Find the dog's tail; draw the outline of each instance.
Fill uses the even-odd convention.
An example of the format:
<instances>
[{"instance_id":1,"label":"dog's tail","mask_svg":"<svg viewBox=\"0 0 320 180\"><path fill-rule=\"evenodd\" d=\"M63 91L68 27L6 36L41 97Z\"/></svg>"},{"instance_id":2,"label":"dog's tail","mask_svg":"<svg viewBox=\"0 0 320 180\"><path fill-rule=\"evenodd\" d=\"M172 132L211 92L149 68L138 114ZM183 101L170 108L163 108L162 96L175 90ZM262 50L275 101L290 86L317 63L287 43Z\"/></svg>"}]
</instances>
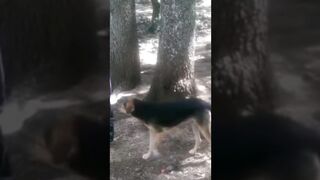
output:
<instances>
[{"instance_id":1,"label":"dog's tail","mask_svg":"<svg viewBox=\"0 0 320 180\"><path fill-rule=\"evenodd\" d=\"M209 132L211 135L211 124L212 120L211 109L211 104L210 104L207 102L203 101L202 104L204 108L207 112L208 120Z\"/></svg>"},{"instance_id":2,"label":"dog's tail","mask_svg":"<svg viewBox=\"0 0 320 180\"><path fill-rule=\"evenodd\" d=\"M204 110L209 110L211 113L211 104L203 100L199 100L198 98L198 104L200 104L202 108L206 109Z\"/></svg>"},{"instance_id":3,"label":"dog's tail","mask_svg":"<svg viewBox=\"0 0 320 180\"><path fill-rule=\"evenodd\" d=\"M211 112L211 104L207 103L205 107L207 107L205 108Z\"/></svg>"}]
</instances>

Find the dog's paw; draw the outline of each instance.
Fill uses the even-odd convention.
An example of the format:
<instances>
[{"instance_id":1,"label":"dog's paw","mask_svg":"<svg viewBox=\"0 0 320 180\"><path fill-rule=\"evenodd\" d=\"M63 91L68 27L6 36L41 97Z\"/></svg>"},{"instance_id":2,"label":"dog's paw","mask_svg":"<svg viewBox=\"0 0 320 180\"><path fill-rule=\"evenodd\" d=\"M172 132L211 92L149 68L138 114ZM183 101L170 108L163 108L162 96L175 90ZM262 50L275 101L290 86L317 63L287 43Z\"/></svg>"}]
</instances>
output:
<instances>
[{"instance_id":1,"label":"dog's paw","mask_svg":"<svg viewBox=\"0 0 320 180\"><path fill-rule=\"evenodd\" d=\"M142 158L145 159L149 159L151 155L151 153L149 152L145 154L143 154Z\"/></svg>"},{"instance_id":2,"label":"dog's paw","mask_svg":"<svg viewBox=\"0 0 320 180\"><path fill-rule=\"evenodd\" d=\"M162 155L157 151L153 151L152 156L156 158L160 157Z\"/></svg>"},{"instance_id":3,"label":"dog's paw","mask_svg":"<svg viewBox=\"0 0 320 180\"><path fill-rule=\"evenodd\" d=\"M191 154L195 154L196 153L196 149L192 148L194 149L192 149L188 152Z\"/></svg>"},{"instance_id":4,"label":"dog's paw","mask_svg":"<svg viewBox=\"0 0 320 180\"><path fill-rule=\"evenodd\" d=\"M151 153L149 152L143 155L142 158L145 159L154 159L159 157L162 155L157 151L152 151Z\"/></svg>"}]
</instances>

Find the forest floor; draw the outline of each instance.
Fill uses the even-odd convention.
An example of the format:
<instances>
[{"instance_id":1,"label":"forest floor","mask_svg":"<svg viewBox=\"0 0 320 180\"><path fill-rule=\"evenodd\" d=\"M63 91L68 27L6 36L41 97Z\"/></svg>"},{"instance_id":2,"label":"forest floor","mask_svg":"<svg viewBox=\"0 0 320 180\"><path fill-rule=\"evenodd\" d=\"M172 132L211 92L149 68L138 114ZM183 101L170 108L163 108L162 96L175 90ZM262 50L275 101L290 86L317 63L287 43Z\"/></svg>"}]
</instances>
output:
<instances>
[{"instance_id":1,"label":"forest floor","mask_svg":"<svg viewBox=\"0 0 320 180\"><path fill-rule=\"evenodd\" d=\"M140 122L134 118L125 114L120 111L121 106L127 97L134 97L143 98L150 87L155 65L157 59L158 37L158 33L149 35L146 31L150 24L152 9L149 1L139 1L136 4L139 41L142 82L140 86L132 90L124 92L114 92L111 98L112 106L115 116L115 135L114 142L111 143L110 154L110 172L112 180L130 180L137 179L141 180L178 179L184 180L207 179L211 179L211 150L208 143L203 141L197 154L193 156L187 152L194 146L194 139L190 124L186 123L178 126L165 140L163 140L159 146L159 150L162 155L159 159L147 160L142 159L142 155L147 152L149 136L147 128ZM197 7L196 11L197 15L196 42L195 74L199 98L211 103L211 2L207 0L197 1Z\"/></svg>"}]
</instances>

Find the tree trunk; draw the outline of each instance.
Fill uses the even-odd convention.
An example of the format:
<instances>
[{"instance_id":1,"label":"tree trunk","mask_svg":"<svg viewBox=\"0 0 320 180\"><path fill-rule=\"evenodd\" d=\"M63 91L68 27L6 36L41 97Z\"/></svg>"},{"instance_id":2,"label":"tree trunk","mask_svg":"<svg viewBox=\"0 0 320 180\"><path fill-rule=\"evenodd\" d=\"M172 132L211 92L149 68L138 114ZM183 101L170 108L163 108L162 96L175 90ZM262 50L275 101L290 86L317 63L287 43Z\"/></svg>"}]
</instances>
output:
<instances>
[{"instance_id":1,"label":"tree trunk","mask_svg":"<svg viewBox=\"0 0 320 180\"><path fill-rule=\"evenodd\" d=\"M194 44L195 22L195 0L161 0L161 23L160 36L158 54L158 58L155 73L149 94L145 99L152 101L163 101L171 99L182 98L189 96L195 96L194 66L194 63L190 60L194 55Z\"/></svg>"},{"instance_id":2,"label":"tree trunk","mask_svg":"<svg viewBox=\"0 0 320 180\"><path fill-rule=\"evenodd\" d=\"M52 0L32 0L28 1L22 0L13 0L0 5L0 45L2 52L2 62L4 67L6 84L6 95L9 97L12 92L20 88L30 88L33 92L46 93L58 90L65 90L80 82L89 75L97 72L100 67L98 53L98 43L96 34L97 28L94 5L93 0L66 0L62 1Z\"/></svg>"},{"instance_id":3,"label":"tree trunk","mask_svg":"<svg viewBox=\"0 0 320 180\"><path fill-rule=\"evenodd\" d=\"M6 98L6 94L5 91L6 93L5 79L5 75L3 63L1 51L1 47L0 49L0 112L1 114L1 109L3 105Z\"/></svg>"},{"instance_id":4,"label":"tree trunk","mask_svg":"<svg viewBox=\"0 0 320 180\"><path fill-rule=\"evenodd\" d=\"M160 4L158 0L151 0L153 12L152 15L151 24L148 30L149 32L154 33L156 32L158 26L158 22L160 13Z\"/></svg>"},{"instance_id":5,"label":"tree trunk","mask_svg":"<svg viewBox=\"0 0 320 180\"><path fill-rule=\"evenodd\" d=\"M226 115L242 113L245 111L252 111L264 109L268 109L272 107L272 102L270 69L269 65L266 45L267 37L267 0L245 0L241 1L227 0L216 0L215 3L214 35L213 46L214 51L213 78L213 87L214 95L213 100L215 115Z\"/></svg>"},{"instance_id":6,"label":"tree trunk","mask_svg":"<svg viewBox=\"0 0 320 180\"><path fill-rule=\"evenodd\" d=\"M153 22L159 18L160 10L160 2L159 4L158 0L151 0L153 12L152 15L152 22Z\"/></svg>"},{"instance_id":7,"label":"tree trunk","mask_svg":"<svg viewBox=\"0 0 320 180\"><path fill-rule=\"evenodd\" d=\"M125 0L119 1L115 0L111 0L110 3L111 18L110 23L110 38L111 42L110 53L110 62L111 75L112 87L123 90L128 90L134 88L140 81L140 67L138 51L138 44L136 28L135 7L135 0Z\"/></svg>"}]
</instances>

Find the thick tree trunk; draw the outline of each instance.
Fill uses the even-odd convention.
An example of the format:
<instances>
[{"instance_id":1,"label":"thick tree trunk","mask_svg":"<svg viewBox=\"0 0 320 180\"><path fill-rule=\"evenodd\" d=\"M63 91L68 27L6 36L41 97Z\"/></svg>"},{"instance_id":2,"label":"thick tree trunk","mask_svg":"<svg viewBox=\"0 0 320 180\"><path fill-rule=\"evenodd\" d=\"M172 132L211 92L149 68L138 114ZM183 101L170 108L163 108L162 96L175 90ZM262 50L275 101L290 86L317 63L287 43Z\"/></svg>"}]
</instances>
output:
<instances>
[{"instance_id":1,"label":"thick tree trunk","mask_svg":"<svg viewBox=\"0 0 320 180\"><path fill-rule=\"evenodd\" d=\"M158 57L156 68L150 91L146 99L152 101L163 101L178 98L183 98L187 96L195 96L194 66L194 64L191 60L194 54L194 44L195 22L195 1L191 0L187 1L183 0L161 0L161 24Z\"/></svg>"},{"instance_id":2,"label":"thick tree trunk","mask_svg":"<svg viewBox=\"0 0 320 180\"><path fill-rule=\"evenodd\" d=\"M135 0L125 0L119 1L115 0L111 0L110 3L111 18L110 25L110 46L110 61L111 61L110 65L111 73L112 87L117 89L126 90L134 88L140 81L140 67L138 51L138 44L136 28L135 7Z\"/></svg>"},{"instance_id":3,"label":"thick tree trunk","mask_svg":"<svg viewBox=\"0 0 320 180\"><path fill-rule=\"evenodd\" d=\"M227 0L216 0L215 3L214 33L213 48L214 52L213 75L213 86L214 96L213 98L214 110L216 114L223 115L242 113L244 111L252 111L271 108L272 104L270 80L271 78L266 45L267 41L267 0L245 0L241 1Z\"/></svg>"}]
</instances>

